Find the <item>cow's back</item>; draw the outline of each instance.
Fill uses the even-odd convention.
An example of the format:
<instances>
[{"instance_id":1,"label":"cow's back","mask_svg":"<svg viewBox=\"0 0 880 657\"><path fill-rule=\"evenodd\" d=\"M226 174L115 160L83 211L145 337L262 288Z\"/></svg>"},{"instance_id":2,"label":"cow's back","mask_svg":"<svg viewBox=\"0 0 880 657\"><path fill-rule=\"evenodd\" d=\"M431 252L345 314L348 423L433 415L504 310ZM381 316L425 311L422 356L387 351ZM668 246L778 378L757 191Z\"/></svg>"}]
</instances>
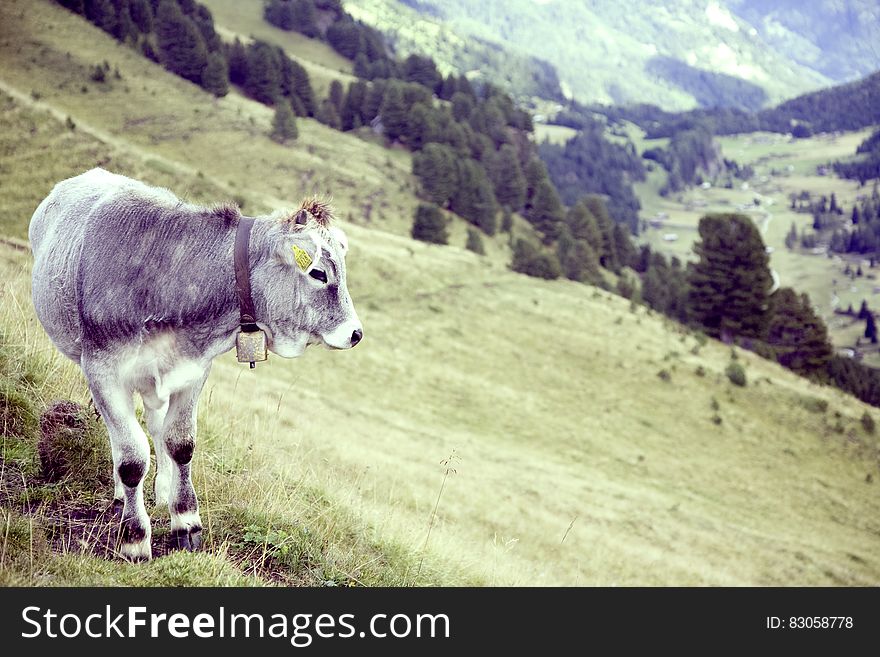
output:
<instances>
[{"instance_id":1,"label":"cow's back","mask_svg":"<svg viewBox=\"0 0 880 657\"><path fill-rule=\"evenodd\" d=\"M77 279L83 244L90 222L96 221L96 209L109 200L123 193L127 187L141 184L128 178L97 168L58 183L38 207L31 220L29 228L29 239L34 258L32 281L32 295L36 312L48 335L61 351L76 362L80 361L82 332L79 319L77 292Z\"/></svg>"}]
</instances>

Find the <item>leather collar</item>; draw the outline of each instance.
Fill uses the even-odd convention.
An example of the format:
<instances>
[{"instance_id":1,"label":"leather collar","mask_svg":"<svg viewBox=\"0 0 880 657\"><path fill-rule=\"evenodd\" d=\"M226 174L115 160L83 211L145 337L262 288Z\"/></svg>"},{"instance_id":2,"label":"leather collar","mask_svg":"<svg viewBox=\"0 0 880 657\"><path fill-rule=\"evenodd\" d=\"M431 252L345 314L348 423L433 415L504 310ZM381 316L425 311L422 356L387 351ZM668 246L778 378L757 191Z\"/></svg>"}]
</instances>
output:
<instances>
[{"instance_id":1,"label":"leather collar","mask_svg":"<svg viewBox=\"0 0 880 657\"><path fill-rule=\"evenodd\" d=\"M255 310L252 296L250 280L250 268L248 252L251 232L255 219L251 217L241 217L238 223L235 240L234 251L234 266L236 282L236 290L239 301L241 330L245 332L252 332L260 330L256 324Z\"/></svg>"}]
</instances>

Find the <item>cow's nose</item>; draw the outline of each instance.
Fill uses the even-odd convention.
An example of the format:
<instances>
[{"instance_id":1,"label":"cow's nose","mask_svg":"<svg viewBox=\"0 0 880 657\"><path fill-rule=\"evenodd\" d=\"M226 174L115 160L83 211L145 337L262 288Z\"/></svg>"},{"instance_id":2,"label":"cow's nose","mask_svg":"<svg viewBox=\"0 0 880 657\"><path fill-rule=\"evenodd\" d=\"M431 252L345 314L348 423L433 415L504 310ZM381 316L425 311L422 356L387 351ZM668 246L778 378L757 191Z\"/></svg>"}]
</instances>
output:
<instances>
[{"instance_id":1,"label":"cow's nose","mask_svg":"<svg viewBox=\"0 0 880 657\"><path fill-rule=\"evenodd\" d=\"M351 346L353 347L358 344L361 340L363 336L363 332L360 328L353 331L351 338Z\"/></svg>"}]
</instances>

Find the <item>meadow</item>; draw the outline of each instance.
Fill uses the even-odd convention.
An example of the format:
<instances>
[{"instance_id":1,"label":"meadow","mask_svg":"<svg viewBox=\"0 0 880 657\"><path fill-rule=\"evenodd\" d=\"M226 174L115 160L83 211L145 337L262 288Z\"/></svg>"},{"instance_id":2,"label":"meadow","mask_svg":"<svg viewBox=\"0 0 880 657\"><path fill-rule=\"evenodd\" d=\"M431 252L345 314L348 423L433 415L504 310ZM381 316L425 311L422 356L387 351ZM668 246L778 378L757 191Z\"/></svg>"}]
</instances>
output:
<instances>
[{"instance_id":1,"label":"meadow","mask_svg":"<svg viewBox=\"0 0 880 657\"><path fill-rule=\"evenodd\" d=\"M487 257L463 250L465 226L456 222L448 248L414 242L407 236L416 197L407 153L300 118L300 139L284 148L266 138L272 111L235 94L218 101L137 56L85 22L49 2L6 2L0 37L2 97L0 182L2 303L0 333L3 453L0 487L0 584L263 585L877 585L880 580L880 503L875 489L880 471L880 444L867 422L877 411L832 388L815 385L772 363L693 333L636 304L597 288L566 281L543 282L508 271L507 235L487 240ZM217 360L202 397L195 468L207 543L200 554L174 553L139 566L112 558L112 526L99 512L110 502L111 488L74 476L53 484L39 474L39 414L56 398L89 403L82 374L52 348L34 316L29 297L30 258L23 240L31 211L56 181L97 164L162 185L199 202L239 196L249 214L291 204L312 191L332 192L341 223L350 236L348 285L366 330L363 344L346 353L314 349L293 363L274 356L251 372L228 354ZM106 58L122 77L100 89L88 81L88 67ZM83 456L102 462L103 428L90 424ZM735 386L724 373L734 358L746 371L747 386ZM156 542L167 534L167 513L155 510Z\"/></svg>"}]
</instances>

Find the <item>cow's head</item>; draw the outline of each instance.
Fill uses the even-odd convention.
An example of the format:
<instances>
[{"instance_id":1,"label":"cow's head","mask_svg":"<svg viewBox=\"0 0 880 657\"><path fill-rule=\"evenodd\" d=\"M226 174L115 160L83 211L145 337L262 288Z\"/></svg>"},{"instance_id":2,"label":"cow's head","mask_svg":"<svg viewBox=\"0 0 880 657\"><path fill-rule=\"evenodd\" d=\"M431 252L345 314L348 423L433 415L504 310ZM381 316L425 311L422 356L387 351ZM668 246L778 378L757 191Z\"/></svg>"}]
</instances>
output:
<instances>
[{"instance_id":1,"label":"cow's head","mask_svg":"<svg viewBox=\"0 0 880 657\"><path fill-rule=\"evenodd\" d=\"M347 289L345 256L348 248L347 237L341 229L329 225L329 214L322 216L325 206L308 206L313 212L302 209L289 219L274 222L267 235L270 251L267 266L254 271L255 283L264 291L265 317L260 317L267 332L269 349L281 357L299 357L309 344L321 344L334 349L349 349L359 343L363 336L363 328Z\"/></svg>"}]
</instances>

